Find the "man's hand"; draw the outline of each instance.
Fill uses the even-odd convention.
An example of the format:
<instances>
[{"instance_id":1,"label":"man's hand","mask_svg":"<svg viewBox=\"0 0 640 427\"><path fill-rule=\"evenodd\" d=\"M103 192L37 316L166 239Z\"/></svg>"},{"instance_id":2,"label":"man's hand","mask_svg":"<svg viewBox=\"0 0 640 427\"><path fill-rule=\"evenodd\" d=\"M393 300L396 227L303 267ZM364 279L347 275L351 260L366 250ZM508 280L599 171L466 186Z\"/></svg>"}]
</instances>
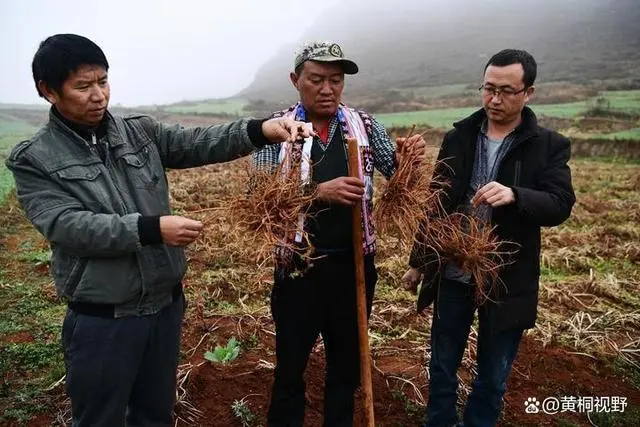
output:
<instances>
[{"instance_id":1,"label":"man's hand","mask_svg":"<svg viewBox=\"0 0 640 427\"><path fill-rule=\"evenodd\" d=\"M426 143L422 135L414 135L409 138L404 138L404 137L396 139L396 159L399 163L401 157L408 156L413 159L419 160L423 160L426 152Z\"/></svg>"},{"instance_id":2,"label":"man's hand","mask_svg":"<svg viewBox=\"0 0 640 427\"><path fill-rule=\"evenodd\" d=\"M160 219L160 230L162 237L164 243L170 246L181 247L185 246L193 242L200 234L203 228L203 224L199 221L192 220L181 216L162 216Z\"/></svg>"},{"instance_id":3,"label":"man's hand","mask_svg":"<svg viewBox=\"0 0 640 427\"><path fill-rule=\"evenodd\" d=\"M515 196L512 189L494 181L492 181L478 190L471 201L472 205L476 207L480 204L485 203L495 208L496 207L507 205L515 202Z\"/></svg>"},{"instance_id":4,"label":"man's hand","mask_svg":"<svg viewBox=\"0 0 640 427\"><path fill-rule=\"evenodd\" d=\"M364 192L364 182L358 178L352 177L339 177L332 180L321 183L317 186L319 199L327 202L353 206L362 199Z\"/></svg>"},{"instance_id":5,"label":"man's hand","mask_svg":"<svg viewBox=\"0 0 640 427\"><path fill-rule=\"evenodd\" d=\"M294 142L299 139L315 135L311 125L304 122L296 121L291 119L279 118L273 118L262 123L262 131L265 137L272 143L279 143L285 141L290 142Z\"/></svg>"},{"instance_id":6,"label":"man's hand","mask_svg":"<svg viewBox=\"0 0 640 427\"><path fill-rule=\"evenodd\" d=\"M421 278L422 274L418 269L413 268L409 268L403 276L401 280L404 284L403 288L415 294L417 293L417 288Z\"/></svg>"}]
</instances>

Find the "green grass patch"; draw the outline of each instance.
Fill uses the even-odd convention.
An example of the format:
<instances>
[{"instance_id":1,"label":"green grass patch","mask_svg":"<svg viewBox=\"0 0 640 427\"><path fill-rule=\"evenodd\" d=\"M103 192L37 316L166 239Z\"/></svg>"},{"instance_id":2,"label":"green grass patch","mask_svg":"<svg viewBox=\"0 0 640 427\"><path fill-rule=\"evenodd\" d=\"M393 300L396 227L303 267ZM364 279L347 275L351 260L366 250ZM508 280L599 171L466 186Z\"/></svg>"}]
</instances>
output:
<instances>
[{"instance_id":1,"label":"green grass patch","mask_svg":"<svg viewBox=\"0 0 640 427\"><path fill-rule=\"evenodd\" d=\"M21 135L30 133L34 130L33 126L23 121L17 120L0 120L0 136L15 135Z\"/></svg>"},{"instance_id":2,"label":"green grass patch","mask_svg":"<svg viewBox=\"0 0 640 427\"><path fill-rule=\"evenodd\" d=\"M14 186L13 178L10 172L4 165L4 158L0 154L0 205L4 201L6 197Z\"/></svg>"},{"instance_id":3,"label":"green grass patch","mask_svg":"<svg viewBox=\"0 0 640 427\"><path fill-rule=\"evenodd\" d=\"M454 122L461 120L474 112L481 107L475 107L440 109L415 111L407 112L391 113L376 115L376 119L382 123L385 127L400 126L409 126L415 124L425 124L437 128L450 128ZM587 110L588 106L586 102L574 102L574 103L539 105L532 105L531 107L537 115L543 115L563 118L576 116Z\"/></svg>"},{"instance_id":4,"label":"green grass patch","mask_svg":"<svg viewBox=\"0 0 640 427\"><path fill-rule=\"evenodd\" d=\"M13 187L14 183L13 178L10 172L6 167L4 163L6 158L12 147L30 136L36 129L27 123L19 120L12 121L6 120L0 120L0 205L5 200L6 196Z\"/></svg>"},{"instance_id":5,"label":"green grass patch","mask_svg":"<svg viewBox=\"0 0 640 427\"><path fill-rule=\"evenodd\" d=\"M477 107L440 109L381 114L375 116L385 127L400 126L410 126L414 124L424 124L438 128L450 128L453 123L465 117L480 108L480 99ZM595 100L599 97L595 97L584 101L555 104L532 104L531 107L537 115L562 118L570 118L579 116L595 105ZM630 91L603 92L602 96L608 101L609 109L634 113L640 112L640 91ZM634 129L630 131L620 132L607 136L611 138L634 138L640 130ZM456 90L460 90L459 86Z\"/></svg>"},{"instance_id":6,"label":"green grass patch","mask_svg":"<svg viewBox=\"0 0 640 427\"><path fill-rule=\"evenodd\" d=\"M563 267L541 265L540 274L540 280L547 282L561 282L565 281L571 276L571 272L569 272L562 268Z\"/></svg>"},{"instance_id":7,"label":"green grass patch","mask_svg":"<svg viewBox=\"0 0 640 427\"><path fill-rule=\"evenodd\" d=\"M572 138L591 139L606 139L614 141L617 140L629 140L640 141L640 127L630 129L612 133L597 133L589 132L573 131L573 128L567 132L562 132L566 135Z\"/></svg>"},{"instance_id":8,"label":"green grass patch","mask_svg":"<svg viewBox=\"0 0 640 427\"><path fill-rule=\"evenodd\" d=\"M206 114L219 114L240 115L244 114L243 107L248 104L246 100L231 99L233 100L220 100L189 104L178 104L165 107L164 111L181 114L191 114L195 113Z\"/></svg>"},{"instance_id":9,"label":"green grass patch","mask_svg":"<svg viewBox=\"0 0 640 427\"><path fill-rule=\"evenodd\" d=\"M631 402L627 401L627 406L624 412L598 412L590 414L591 424L599 427L617 427L640 426L640 408L633 407Z\"/></svg>"},{"instance_id":10,"label":"green grass patch","mask_svg":"<svg viewBox=\"0 0 640 427\"><path fill-rule=\"evenodd\" d=\"M1 423L3 422L11 423L8 425L27 425L33 416L47 410L47 406L44 399L40 395L37 389L33 387L19 391L12 398L14 405L4 410L0 415L0 424L5 425Z\"/></svg>"},{"instance_id":11,"label":"green grass patch","mask_svg":"<svg viewBox=\"0 0 640 427\"><path fill-rule=\"evenodd\" d=\"M30 251L21 252L20 256L21 260L37 266L44 264L49 264L52 254L50 250L28 250Z\"/></svg>"},{"instance_id":12,"label":"green grass patch","mask_svg":"<svg viewBox=\"0 0 640 427\"><path fill-rule=\"evenodd\" d=\"M65 371L60 336L62 322L66 309L64 304L53 299L49 299L43 291L51 280L49 274L37 266L43 263L48 263L49 256L48 251L39 250L39 236L35 230L29 229L26 233L21 232L20 237L23 242L15 252L4 251L0 256L0 418L0 425L4 421L26 425L33 416L47 411L51 405L50 396L44 391L62 377ZM21 231L9 229L9 233L18 233Z\"/></svg>"},{"instance_id":13,"label":"green grass patch","mask_svg":"<svg viewBox=\"0 0 640 427\"><path fill-rule=\"evenodd\" d=\"M406 393L402 390L395 389L391 391L392 398L402 404L405 412L408 416L414 420L418 421L419 420L421 424L427 421L425 412L425 408L409 398Z\"/></svg>"},{"instance_id":14,"label":"green grass patch","mask_svg":"<svg viewBox=\"0 0 640 427\"><path fill-rule=\"evenodd\" d=\"M633 113L640 113L640 90L630 90L628 91L611 91L603 92L602 96L608 100L610 108Z\"/></svg>"},{"instance_id":15,"label":"green grass patch","mask_svg":"<svg viewBox=\"0 0 640 427\"><path fill-rule=\"evenodd\" d=\"M640 127L627 130L609 134L604 135L604 138L609 139L627 139L640 140Z\"/></svg>"},{"instance_id":16,"label":"green grass patch","mask_svg":"<svg viewBox=\"0 0 640 427\"><path fill-rule=\"evenodd\" d=\"M538 116L542 115L551 117L566 118L576 117L589 109L589 103L586 101L581 101L577 102L556 104L531 105L531 107Z\"/></svg>"},{"instance_id":17,"label":"green grass patch","mask_svg":"<svg viewBox=\"0 0 640 427\"><path fill-rule=\"evenodd\" d=\"M452 96L475 95L479 92L474 88L470 88L468 84L449 84L450 85L416 87L414 88L407 88L397 89L400 93L413 95L414 97L432 99Z\"/></svg>"},{"instance_id":18,"label":"green grass patch","mask_svg":"<svg viewBox=\"0 0 640 427\"><path fill-rule=\"evenodd\" d=\"M9 364L20 370L24 370L31 371L49 367L52 360L57 360L62 350L59 341L53 342L35 342L11 343L4 345L0 351L3 360L9 361Z\"/></svg>"},{"instance_id":19,"label":"green grass patch","mask_svg":"<svg viewBox=\"0 0 640 427\"><path fill-rule=\"evenodd\" d=\"M640 165L640 159L633 159L622 157L600 156L591 156L593 157L579 159L579 161L597 163L601 164L602 163L607 163L615 165L620 165L624 166L625 165L636 166ZM571 161L577 161L575 159Z\"/></svg>"},{"instance_id":20,"label":"green grass patch","mask_svg":"<svg viewBox=\"0 0 640 427\"><path fill-rule=\"evenodd\" d=\"M440 128L450 128L453 123L469 115L479 108L469 107L467 108L456 108L446 109L426 110L406 112L381 114L376 115L376 119L386 127L410 126L414 124L426 124L433 127Z\"/></svg>"},{"instance_id":21,"label":"green grass patch","mask_svg":"<svg viewBox=\"0 0 640 427\"><path fill-rule=\"evenodd\" d=\"M617 357L612 364L612 368L614 372L622 377L626 378L635 388L640 389L640 372L637 368L626 361L622 357Z\"/></svg>"}]
</instances>

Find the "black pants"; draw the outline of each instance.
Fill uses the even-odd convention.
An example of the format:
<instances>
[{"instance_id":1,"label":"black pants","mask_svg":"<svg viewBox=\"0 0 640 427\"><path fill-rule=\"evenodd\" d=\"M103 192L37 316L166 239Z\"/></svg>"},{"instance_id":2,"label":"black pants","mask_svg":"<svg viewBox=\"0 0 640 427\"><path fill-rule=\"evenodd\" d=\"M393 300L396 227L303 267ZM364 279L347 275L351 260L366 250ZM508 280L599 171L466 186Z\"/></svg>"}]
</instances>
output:
<instances>
[{"instance_id":1,"label":"black pants","mask_svg":"<svg viewBox=\"0 0 640 427\"><path fill-rule=\"evenodd\" d=\"M70 309L65 317L62 334L66 366L66 388L72 404L72 427L168 427L174 425L172 416L175 398L176 376L179 354L181 325L184 311L184 299L181 295L178 300L154 315L144 316L131 316L112 319L77 313Z\"/></svg>"},{"instance_id":2,"label":"black pants","mask_svg":"<svg viewBox=\"0 0 640 427\"><path fill-rule=\"evenodd\" d=\"M303 376L311 351L315 344L319 334L322 334L325 349L326 367L324 402L324 426L353 426L354 393L360 382L355 277L353 255L349 252L332 254L325 258L314 261L312 267L302 275L287 275L276 271L271 303L271 308L276 328L276 361L275 376L268 416L268 426L302 426L304 421L305 387ZM367 294L367 309L370 314L377 274L372 257L365 257L365 271Z\"/></svg>"}]
</instances>

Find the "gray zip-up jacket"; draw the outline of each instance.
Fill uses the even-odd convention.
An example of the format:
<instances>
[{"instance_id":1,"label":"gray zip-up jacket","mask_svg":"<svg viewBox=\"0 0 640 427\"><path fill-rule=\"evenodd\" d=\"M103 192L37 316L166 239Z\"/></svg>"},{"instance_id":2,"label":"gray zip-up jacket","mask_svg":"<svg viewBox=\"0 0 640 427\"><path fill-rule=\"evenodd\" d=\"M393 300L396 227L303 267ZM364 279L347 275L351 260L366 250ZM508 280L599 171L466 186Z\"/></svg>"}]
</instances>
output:
<instances>
[{"instance_id":1,"label":"gray zip-up jacket","mask_svg":"<svg viewBox=\"0 0 640 427\"><path fill-rule=\"evenodd\" d=\"M171 303L171 291L181 280L186 270L186 261L183 249L161 244L142 245L138 226L140 217L167 215L171 214L165 168L187 168L232 160L248 154L255 149L248 132L248 125L254 130L256 121L244 119L222 125L184 129L179 126L166 126L147 116L121 117L108 115L106 136L95 142L108 146L104 162L88 141L79 136L52 112L46 125L31 139L16 145L6 162L16 181L17 195L27 217L50 242L52 251L51 268L58 294L70 301L115 304L115 316L152 314Z\"/></svg>"}]
</instances>

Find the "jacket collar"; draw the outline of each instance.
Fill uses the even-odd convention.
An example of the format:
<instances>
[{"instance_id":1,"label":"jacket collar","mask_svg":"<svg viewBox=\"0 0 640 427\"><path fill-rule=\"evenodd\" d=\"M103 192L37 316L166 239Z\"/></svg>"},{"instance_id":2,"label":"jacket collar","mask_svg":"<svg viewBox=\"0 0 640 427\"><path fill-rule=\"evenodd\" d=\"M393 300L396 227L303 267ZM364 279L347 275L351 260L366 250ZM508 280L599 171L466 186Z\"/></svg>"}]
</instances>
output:
<instances>
[{"instance_id":1,"label":"jacket collar","mask_svg":"<svg viewBox=\"0 0 640 427\"><path fill-rule=\"evenodd\" d=\"M76 123L62 116L56 108L52 106L49 113L49 120L56 128L69 135L79 137L87 143L91 143L91 138L94 133L98 138L108 137L108 144L113 147L124 144L123 143L117 131L118 123L108 110L100 123L97 127L92 127Z\"/></svg>"},{"instance_id":2,"label":"jacket collar","mask_svg":"<svg viewBox=\"0 0 640 427\"><path fill-rule=\"evenodd\" d=\"M89 126L77 123L64 117L57 109L54 105L50 110L50 119L57 119L58 123L63 125L84 139L88 141L90 140L92 135L94 134L98 137L102 137L106 135L107 131L108 122L110 119L110 114L106 112L102 120L98 126Z\"/></svg>"},{"instance_id":3,"label":"jacket collar","mask_svg":"<svg viewBox=\"0 0 640 427\"><path fill-rule=\"evenodd\" d=\"M473 135L475 142L475 137L481 129L484 121L488 119L484 109L479 109L471 115L455 123L454 126L460 132ZM538 133L537 127L537 118L534 112L530 108L525 106L522 112L522 121L514 132L517 136L517 140L524 140Z\"/></svg>"}]
</instances>

